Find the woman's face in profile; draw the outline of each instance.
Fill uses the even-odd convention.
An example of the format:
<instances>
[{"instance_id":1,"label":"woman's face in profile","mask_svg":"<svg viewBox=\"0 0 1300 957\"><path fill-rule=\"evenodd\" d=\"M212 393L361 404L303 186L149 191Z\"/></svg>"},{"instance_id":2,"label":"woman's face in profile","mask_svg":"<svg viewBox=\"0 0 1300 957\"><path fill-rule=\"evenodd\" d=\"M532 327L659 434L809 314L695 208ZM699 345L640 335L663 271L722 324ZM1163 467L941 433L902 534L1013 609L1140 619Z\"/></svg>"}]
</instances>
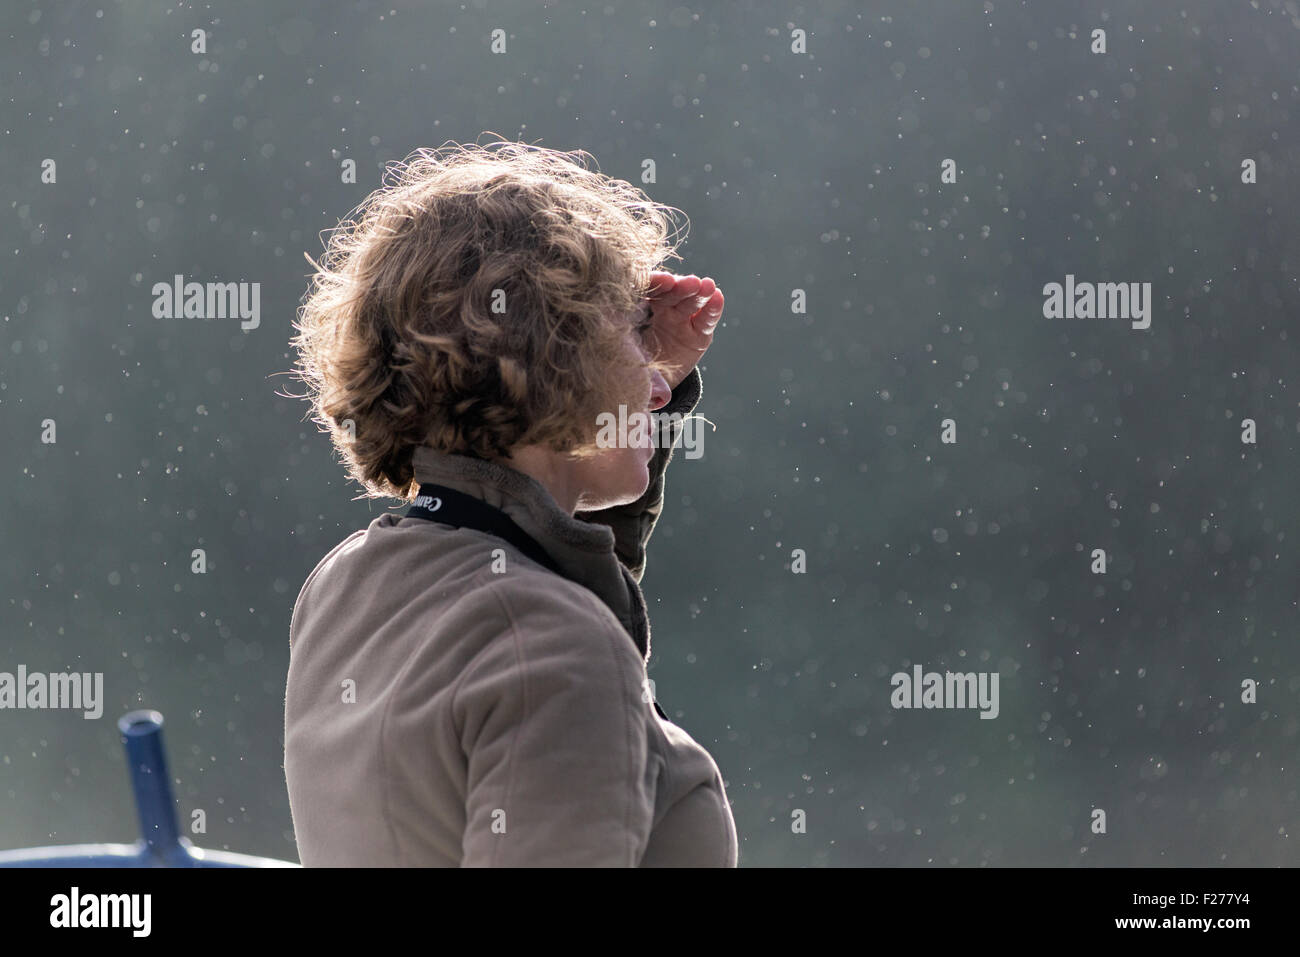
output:
<instances>
[{"instance_id":1,"label":"woman's face in profile","mask_svg":"<svg viewBox=\"0 0 1300 957\"><path fill-rule=\"evenodd\" d=\"M617 409L608 410L619 421L617 446L601 449L598 455L575 463L575 476L582 491L578 504L578 510L594 510L633 502L644 493L649 483L648 464L656 450L657 431L649 414L663 407L671 398L671 388L659 370L647 370L642 373L643 381L640 402L627 408L625 416ZM642 305L629 318L626 345L628 350L647 360L651 358L642 329L647 310ZM634 412L644 415L639 427Z\"/></svg>"}]
</instances>

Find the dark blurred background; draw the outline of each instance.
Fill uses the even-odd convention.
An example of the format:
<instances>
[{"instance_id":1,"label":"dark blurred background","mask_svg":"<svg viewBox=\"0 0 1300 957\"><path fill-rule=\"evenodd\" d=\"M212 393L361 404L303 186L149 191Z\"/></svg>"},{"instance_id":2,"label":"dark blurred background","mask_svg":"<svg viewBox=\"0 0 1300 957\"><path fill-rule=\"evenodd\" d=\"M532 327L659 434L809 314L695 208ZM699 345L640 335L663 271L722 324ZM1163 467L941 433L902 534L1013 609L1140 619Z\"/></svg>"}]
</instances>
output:
<instances>
[{"instance_id":1,"label":"dark blurred background","mask_svg":"<svg viewBox=\"0 0 1300 957\"><path fill-rule=\"evenodd\" d=\"M288 619L301 582L329 548L394 504L359 500L295 393L287 339L322 237L415 148L506 138L592 154L603 172L635 182L691 221L676 272L713 277L728 297L724 321L703 368L704 457L675 459L644 582L654 634L650 672L666 711L716 757L734 805L743 865L1293 865L1300 863L1297 449L1300 11L1294 2L732 4L142 3L6 3L0 13L4 268L0 280L0 417L6 439L0 670L104 672L104 713L0 710L0 847L134 839L138 832L115 719L130 708L161 710L183 823L206 811L200 846L297 860L282 766ZM890 675L912 668L1000 673L1000 712L891 709ZM260 282L262 322L153 318L151 287L178 274L193 282ZM1151 329L1120 320L1044 319L1043 284L1077 280L1153 284ZM957 421L957 444L939 442L943 419ZM1257 422L1258 444L1242 444L1242 418ZM1090 572L1092 549L1107 551L1107 574ZM1258 681L1258 703L1241 702L1242 680ZM206 550L207 574L191 573L192 549ZM1107 833L1091 833L1092 809L1107 811ZM206 53L191 53L193 29L208 30ZM343 160L356 160L357 183L340 182ZM806 550L807 574L791 572L794 548ZM1242 160L1255 161L1257 183L1241 182Z\"/></svg>"}]
</instances>

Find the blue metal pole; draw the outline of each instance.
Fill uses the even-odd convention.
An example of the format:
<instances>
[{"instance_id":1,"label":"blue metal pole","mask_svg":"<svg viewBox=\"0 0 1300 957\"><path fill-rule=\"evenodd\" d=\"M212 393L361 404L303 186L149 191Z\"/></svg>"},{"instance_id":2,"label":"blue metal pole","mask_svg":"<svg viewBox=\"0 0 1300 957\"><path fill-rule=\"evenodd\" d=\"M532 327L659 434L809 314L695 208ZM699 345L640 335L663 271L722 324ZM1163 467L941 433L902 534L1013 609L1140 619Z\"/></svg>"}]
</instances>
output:
<instances>
[{"instance_id":1,"label":"blue metal pole","mask_svg":"<svg viewBox=\"0 0 1300 957\"><path fill-rule=\"evenodd\" d=\"M161 865L193 866L193 859L182 843L162 737L163 716L155 710L141 710L128 713L119 719L118 725L127 754L128 768L135 797L142 835L148 847L148 855Z\"/></svg>"}]
</instances>

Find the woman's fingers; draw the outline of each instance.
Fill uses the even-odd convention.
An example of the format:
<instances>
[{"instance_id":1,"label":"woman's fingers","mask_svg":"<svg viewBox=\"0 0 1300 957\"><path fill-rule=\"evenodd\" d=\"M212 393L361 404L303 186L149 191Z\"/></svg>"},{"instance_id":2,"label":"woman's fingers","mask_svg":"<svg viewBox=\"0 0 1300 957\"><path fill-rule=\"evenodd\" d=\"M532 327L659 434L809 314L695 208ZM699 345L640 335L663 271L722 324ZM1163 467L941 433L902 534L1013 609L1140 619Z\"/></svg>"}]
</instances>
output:
<instances>
[{"instance_id":1,"label":"woman's fingers","mask_svg":"<svg viewBox=\"0 0 1300 957\"><path fill-rule=\"evenodd\" d=\"M678 277L673 288L661 296L659 302L662 308L676 311L688 306L687 318L697 307L693 306L693 300L700 290L701 284L699 277L692 275L683 277Z\"/></svg>"},{"instance_id":2,"label":"woman's fingers","mask_svg":"<svg viewBox=\"0 0 1300 957\"><path fill-rule=\"evenodd\" d=\"M705 335L712 335L715 327L719 321L725 305L725 298L721 290L715 288L692 321L697 331Z\"/></svg>"},{"instance_id":3,"label":"woman's fingers","mask_svg":"<svg viewBox=\"0 0 1300 957\"><path fill-rule=\"evenodd\" d=\"M681 366L683 370L689 370L710 346L715 328L720 319L726 299L711 277L681 276L661 271L652 272L647 297L651 306L651 313L656 317L660 358Z\"/></svg>"},{"instance_id":4,"label":"woman's fingers","mask_svg":"<svg viewBox=\"0 0 1300 957\"><path fill-rule=\"evenodd\" d=\"M710 277L704 277L694 299L694 306L691 317L695 318L697 314L707 307L715 293L717 289L716 285Z\"/></svg>"}]
</instances>

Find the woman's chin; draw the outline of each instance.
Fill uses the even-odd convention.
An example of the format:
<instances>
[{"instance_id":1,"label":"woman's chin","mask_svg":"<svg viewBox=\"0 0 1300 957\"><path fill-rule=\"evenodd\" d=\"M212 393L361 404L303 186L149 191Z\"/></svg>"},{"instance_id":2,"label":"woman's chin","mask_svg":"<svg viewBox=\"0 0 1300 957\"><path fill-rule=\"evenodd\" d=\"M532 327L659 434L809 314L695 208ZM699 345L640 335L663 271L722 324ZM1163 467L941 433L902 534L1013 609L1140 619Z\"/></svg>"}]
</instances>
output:
<instances>
[{"instance_id":1,"label":"woman's chin","mask_svg":"<svg viewBox=\"0 0 1300 957\"><path fill-rule=\"evenodd\" d=\"M649 474L649 462L653 455L653 449L643 455L642 450L636 450L637 460L634 465L630 467L628 481L625 487L626 493L629 497L626 502L636 501L643 495L648 487L650 479Z\"/></svg>"},{"instance_id":2,"label":"woman's chin","mask_svg":"<svg viewBox=\"0 0 1300 957\"><path fill-rule=\"evenodd\" d=\"M649 476L649 459L642 463L637 471L636 478L632 485L631 490L634 493L631 501L634 501L642 496L648 487L650 479Z\"/></svg>"}]
</instances>

